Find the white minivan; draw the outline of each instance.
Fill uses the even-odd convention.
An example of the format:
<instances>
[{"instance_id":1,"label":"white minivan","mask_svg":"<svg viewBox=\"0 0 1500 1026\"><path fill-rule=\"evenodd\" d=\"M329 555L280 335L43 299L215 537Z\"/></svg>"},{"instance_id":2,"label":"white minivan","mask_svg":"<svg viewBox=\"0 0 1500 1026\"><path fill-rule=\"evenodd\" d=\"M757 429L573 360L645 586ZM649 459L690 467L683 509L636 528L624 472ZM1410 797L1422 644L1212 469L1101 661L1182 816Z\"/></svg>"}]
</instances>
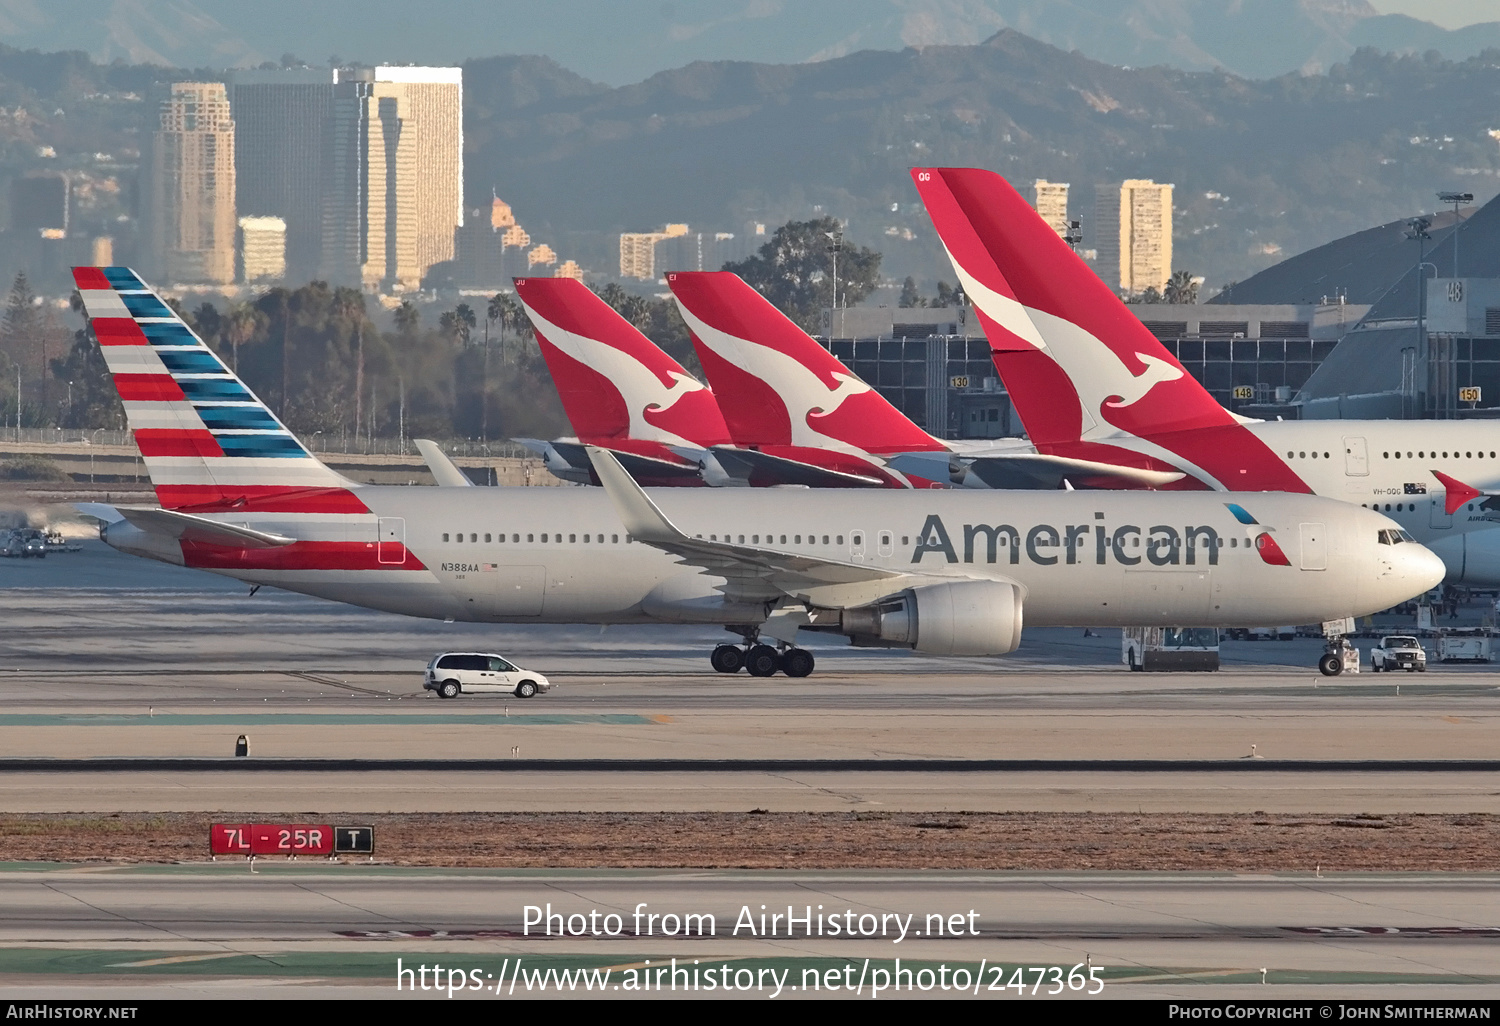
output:
<instances>
[{"instance_id":1,"label":"white minivan","mask_svg":"<svg viewBox=\"0 0 1500 1026\"><path fill-rule=\"evenodd\" d=\"M441 698L453 698L463 693L506 692L525 699L550 690L554 687L545 676L516 666L500 656L492 653L446 653L434 657L427 666L424 681L424 689L436 691Z\"/></svg>"}]
</instances>

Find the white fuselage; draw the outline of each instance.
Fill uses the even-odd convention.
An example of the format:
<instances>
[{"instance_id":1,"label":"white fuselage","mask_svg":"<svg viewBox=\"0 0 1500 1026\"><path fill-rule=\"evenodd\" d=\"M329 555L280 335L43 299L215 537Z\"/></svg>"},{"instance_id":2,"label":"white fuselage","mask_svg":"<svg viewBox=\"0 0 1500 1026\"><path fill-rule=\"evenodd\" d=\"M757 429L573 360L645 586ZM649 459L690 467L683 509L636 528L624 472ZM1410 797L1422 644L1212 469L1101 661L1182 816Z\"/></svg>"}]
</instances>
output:
<instances>
[{"instance_id":1,"label":"white fuselage","mask_svg":"<svg viewBox=\"0 0 1500 1026\"><path fill-rule=\"evenodd\" d=\"M1154 625L1249 626L1267 623L1310 623L1379 611L1428 589L1442 573L1440 563L1419 544L1380 544L1380 531L1394 527L1384 516L1340 501L1277 493L1020 492L653 489L651 496L684 533L719 541L931 578L1001 579L1021 585L1026 622L1033 625ZM297 545L206 559L190 545L180 552L124 524L111 525L104 537L117 548L322 597L410 615L484 622L624 623L641 622L747 623L765 616L770 604L722 601L723 578L699 572L654 547L629 539L603 489L364 487L356 492L371 514L215 514L212 518L309 541L372 549L400 544L419 562L356 570L321 564L314 546ZM1252 543L1268 532L1291 565L1272 565ZM1243 506L1254 524L1238 520L1228 504Z\"/></svg>"}]
</instances>

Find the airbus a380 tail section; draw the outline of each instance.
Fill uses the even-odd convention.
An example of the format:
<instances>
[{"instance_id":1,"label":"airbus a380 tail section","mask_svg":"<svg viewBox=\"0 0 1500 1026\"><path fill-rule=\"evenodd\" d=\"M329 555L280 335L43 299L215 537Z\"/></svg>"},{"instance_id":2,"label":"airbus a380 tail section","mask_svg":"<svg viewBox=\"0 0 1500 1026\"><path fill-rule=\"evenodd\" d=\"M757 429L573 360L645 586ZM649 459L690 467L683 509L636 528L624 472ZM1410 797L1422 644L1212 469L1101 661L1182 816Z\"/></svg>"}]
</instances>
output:
<instances>
[{"instance_id":1,"label":"airbus a380 tail section","mask_svg":"<svg viewBox=\"0 0 1500 1026\"><path fill-rule=\"evenodd\" d=\"M909 480L874 457L910 452L946 452L946 445L920 428L842 364L743 280L730 272L677 272L668 274L668 282L679 305L736 447L780 461L799 462L856 478L845 483L908 487L933 483Z\"/></svg>"},{"instance_id":2,"label":"airbus a380 tail section","mask_svg":"<svg viewBox=\"0 0 1500 1026\"><path fill-rule=\"evenodd\" d=\"M912 176L967 294L988 334L995 363L1033 442L1041 451L1141 466L1185 471L1191 476L1172 486L1309 492L1307 484L1201 386L1001 176L981 169L917 168Z\"/></svg>"},{"instance_id":3,"label":"airbus a380 tail section","mask_svg":"<svg viewBox=\"0 0 1500 1026\"><path fill-rule=\"evenodd\" d=\"M657 485L700 485L701 460L682 455L729 442L730 437L714 394L580 281L564 278L517 278L516 291L529 317L567 415L580 442L549 442L548 467L573 480L589 480L592 475L583 445L589 444L614 450L637 478ZM554 465L554 454L567 464Z\"/></svg>"}]
</instances>

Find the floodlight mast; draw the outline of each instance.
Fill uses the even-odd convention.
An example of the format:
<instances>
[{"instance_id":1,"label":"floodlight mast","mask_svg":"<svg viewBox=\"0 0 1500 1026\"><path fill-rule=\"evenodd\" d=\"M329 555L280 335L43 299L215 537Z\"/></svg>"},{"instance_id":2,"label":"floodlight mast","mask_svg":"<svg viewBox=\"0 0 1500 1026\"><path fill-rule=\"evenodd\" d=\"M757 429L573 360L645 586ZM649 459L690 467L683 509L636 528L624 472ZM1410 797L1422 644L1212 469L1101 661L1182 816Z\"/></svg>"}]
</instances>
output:
<instances>
[{"instance_id":1,"label":"floodlight mast","mask_svg":"<svg viewBox=\"0 0 1500 1026\"><path fill-rule=\"evenodd\" d=\"M1417 317L1418 337L1418 351L1424 360L1427 356L1427 343L1425 325L1425 278L1422 271L1423 267L1432 267L1436 277L1437 271L1436 266L1425 260L1425 242L1432 238L1428 230L1431 226L1431 219L1424 217L1418 217L1407 220L1408 229L1405 233L1405 238L1417 241L1419 245L1419 258L1414 269L1417 275L1416 284L1418 303Z\"/></svg>"},{"instance_id":2,"label":"floodlight mast","mask_svg":"<svg viewBox=\"0 0 1500 1026\"><path fill-rule=\"evenodd\" d=\"M1440 202L1453 205L1455 216L1453 232L1454 249L1453 268L1453 278L1459 278L1458 259L1458 231L1461 226L1458 212L1461 205L1472 203L1474 197L1471 193L1451 192L1438 192Z\"/></svg>"}]
</instances>

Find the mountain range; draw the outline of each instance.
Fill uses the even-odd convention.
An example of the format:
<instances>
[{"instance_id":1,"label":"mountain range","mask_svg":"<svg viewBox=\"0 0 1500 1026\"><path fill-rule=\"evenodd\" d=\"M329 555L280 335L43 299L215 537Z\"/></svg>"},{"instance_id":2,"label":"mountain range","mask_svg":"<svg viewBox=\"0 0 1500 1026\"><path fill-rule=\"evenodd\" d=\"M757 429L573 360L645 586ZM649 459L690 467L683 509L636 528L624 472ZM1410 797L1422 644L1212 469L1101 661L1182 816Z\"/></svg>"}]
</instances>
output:
<instances>
[{"instance_id":1,"label":"mountain range","mask_svg":"<svg viewBox=\"0 0 1500 1026\"><path fill-rule=\"evenodd\" d=\"M1110 64L1139 67L1165 65L1185 70L1226 70L1249 79L1325 71L1363 45L1398 53L1437 52L1458 60L1500 44L1500 21L1450 30L1410 16L1380 13L1365 0L816 0L547 0L428 0L417 15L409 0L188 0L0 0L0 42L23 49L87 51L94 60L195 68L250 66L291 53L317 64L336 54L345 61L450 64L493 54L542 53L591 80L621 86L696 60L794 64L845 56L859 50L976 44L1006 28Z\"/></svg>"},{"instance_id":2,"label":"mountain range","mask_svg":"<svg viewBox=\"0 0 1500 1026\"><path fill-rule=\"evenodd\" d=\"M1460 60L1359 50L1324 73L1251 80L1222 71L1119 67L1004 29L980 43L869 50L793 65L702 60L617 88L578 74L545 56L498 56L464 62L466 198L473 211L496 195L508 202L533 239L597 272L614 273L618 234L686 222L696 231L743 233L750 227L831 214L846 221L849 240L882 250L885 274L929 281L951 273L907 175L915 165L981 166L1000 171L1026 193L1036 178L1072 183L1071 208L1092 248L1094 184L1139 177L1174 183L1175 266L1208 277L1209 293L1291 255L1357 230L1436 208L1438 190L1470 191L1482 203L1500 189L1500 50ZM221 73L91 61L81 53L44 54L0 48L0 180L47 166L75 173L74 230L113 235L127 258L140 134L150 130L152 83Z\"/></svg>"}]
</instances>

